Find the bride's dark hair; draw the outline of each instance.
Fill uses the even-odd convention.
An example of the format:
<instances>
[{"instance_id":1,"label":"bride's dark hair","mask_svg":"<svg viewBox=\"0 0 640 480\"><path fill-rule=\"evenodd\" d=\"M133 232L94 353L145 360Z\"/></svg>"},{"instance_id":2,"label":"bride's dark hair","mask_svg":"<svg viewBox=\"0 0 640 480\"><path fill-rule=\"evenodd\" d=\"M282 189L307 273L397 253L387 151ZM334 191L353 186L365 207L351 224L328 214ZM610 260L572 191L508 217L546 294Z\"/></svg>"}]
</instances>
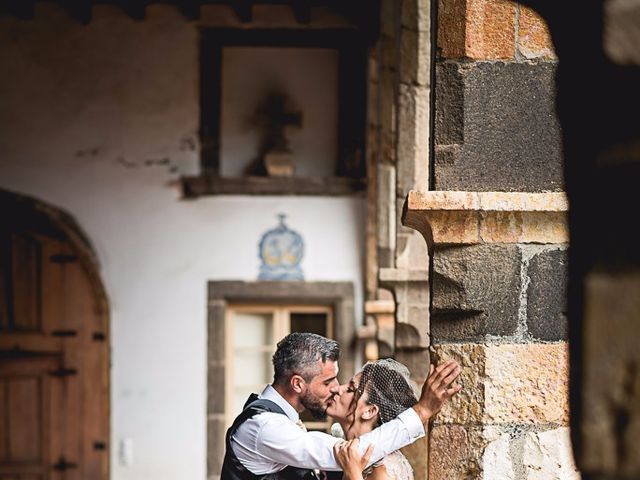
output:
<instances>
[{"instance_id":1,"label":"bride's dark hair","mask_svg":"<svg viewBox=\"0 0 640 480\"><path fill-rule=\"evenodd\" d=\"M354 409L360 397L367 392L367 403L375 405L379 408L378 424L386 423L417 403L416 387L409 377L409 372L406 366L392 359L383 359L372 362L368 362L363 368L354 397Z\"/></svg>"}]
</instances>

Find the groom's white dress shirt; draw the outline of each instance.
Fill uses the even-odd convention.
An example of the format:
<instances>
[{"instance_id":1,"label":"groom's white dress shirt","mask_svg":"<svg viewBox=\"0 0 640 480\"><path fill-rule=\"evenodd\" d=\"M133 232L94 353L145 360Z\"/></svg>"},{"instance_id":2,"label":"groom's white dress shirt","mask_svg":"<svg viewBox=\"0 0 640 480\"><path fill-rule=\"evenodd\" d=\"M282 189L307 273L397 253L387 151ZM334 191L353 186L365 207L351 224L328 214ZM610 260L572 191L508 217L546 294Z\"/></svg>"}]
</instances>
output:
<instances>
[{"instance_id":1,"label":"groom's white dress shirt","mask_svg":"<svg viewBox=\"0 0 640 480\"><path fill-rule=\"evenodd\" d=\"M286 415L269 412L264 412L256 415L239 426L231 440L233 452L245 468L257 475L277 472L289 466L309 469L332 470L342 470L333 455L333 445L340 439L321 432L304 432L296 423L299 419L298 412L269 384L260 395L260 398L268 399L280 406ZM411 443L425 435L424 427L417 413L412 409L408 409L393 420L385 423L372 431L360 437L360 449L362 453L370 443L374 444L374 451L370 459L370 463L376 462L392 452Z\"/></svg>"}]
</instances>

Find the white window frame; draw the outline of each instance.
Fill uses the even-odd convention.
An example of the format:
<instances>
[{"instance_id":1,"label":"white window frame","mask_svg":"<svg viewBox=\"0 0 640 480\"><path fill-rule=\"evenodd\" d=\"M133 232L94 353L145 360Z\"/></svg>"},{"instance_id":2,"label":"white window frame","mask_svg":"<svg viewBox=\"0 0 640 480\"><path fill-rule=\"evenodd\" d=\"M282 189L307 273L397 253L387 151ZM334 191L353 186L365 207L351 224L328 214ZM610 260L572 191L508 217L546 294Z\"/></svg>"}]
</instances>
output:
<instances>
[{"instance_id":1,"label":"white window frame","mask_svg":"<svg viewBox=\"0 0 640 480\"><path fill-rule=\"evenodd\" d=\"M324 314L326 319L326 334L327 338L333 338L333 308L328 305L316 305L278 304L261 303L257 304L228 304L225 314L225 363L226 367L225 384L225 421L226 429L230 426L238 412L234 412L235 400L234 402L236 384L235 383L236 375L234 358L238 350L234 345L235 332L233 318L235 313L244 313L273 314L272 344L258 347L259 351L274 353L277 346L277 342L291 332L291 314L301 313ZM328 431L331 424L327 421L308 421L304 423L308 429ZM265 385L245 385L255 388L254 393L260 393Z\"/></svg>"}]
</instances>

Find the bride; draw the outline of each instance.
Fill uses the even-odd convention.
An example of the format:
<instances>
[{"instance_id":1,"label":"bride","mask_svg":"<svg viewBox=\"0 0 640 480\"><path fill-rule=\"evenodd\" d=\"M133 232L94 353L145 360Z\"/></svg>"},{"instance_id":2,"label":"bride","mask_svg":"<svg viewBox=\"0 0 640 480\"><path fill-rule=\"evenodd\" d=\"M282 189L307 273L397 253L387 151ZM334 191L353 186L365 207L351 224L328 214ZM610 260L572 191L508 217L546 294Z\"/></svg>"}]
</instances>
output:
<instances>
[{"instance_id":1,"label":"bride","mask_svg":"<svg viewBox=\"0 0 640 480\"><path fill-rule=\"evenodd\" d=\"M334 448L337 459L344 471L344 480L413 480L413 471L407 459L399 450L391 453L378 462L365 469L373 448L371 444L362 456L358 451L358 437L372 430L377 426L394 418L400 413L416 404L419 396L416 385L409 377L409 372L406 366L392 359L383 359L368 363L354 376L349 383L340 387L340 392L327 409L327 414L335 419L341 426L347 442L339 442ZM460 389L456 386L455 393ZM434 370L432 365L430 375Z\"/></svg>"}]
</instances>

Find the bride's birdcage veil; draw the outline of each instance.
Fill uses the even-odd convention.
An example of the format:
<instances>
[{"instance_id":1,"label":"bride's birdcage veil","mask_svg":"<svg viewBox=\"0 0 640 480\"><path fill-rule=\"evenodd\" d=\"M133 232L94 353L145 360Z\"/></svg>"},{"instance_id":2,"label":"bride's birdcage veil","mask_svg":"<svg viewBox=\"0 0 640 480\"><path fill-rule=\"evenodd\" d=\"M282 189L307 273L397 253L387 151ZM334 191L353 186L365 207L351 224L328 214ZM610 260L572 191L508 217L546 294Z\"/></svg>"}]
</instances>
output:
<instances>
[{"instance_id":1,"label":"bride's birdcage veil","mask_svg":"<svg viewBox=\"0 0 640 480\"><path fill-rule=\"evenodd\" d=\"M417 385L411 380L408 368L398 361L391 359L382 359L368 362L363 367L357 390L357 398L366 393L368 403L376 405L379 410L379 422L384 423L394 418L407 409L413 406L417 401L419 394Z\"/></svg>"}]
</instances>

